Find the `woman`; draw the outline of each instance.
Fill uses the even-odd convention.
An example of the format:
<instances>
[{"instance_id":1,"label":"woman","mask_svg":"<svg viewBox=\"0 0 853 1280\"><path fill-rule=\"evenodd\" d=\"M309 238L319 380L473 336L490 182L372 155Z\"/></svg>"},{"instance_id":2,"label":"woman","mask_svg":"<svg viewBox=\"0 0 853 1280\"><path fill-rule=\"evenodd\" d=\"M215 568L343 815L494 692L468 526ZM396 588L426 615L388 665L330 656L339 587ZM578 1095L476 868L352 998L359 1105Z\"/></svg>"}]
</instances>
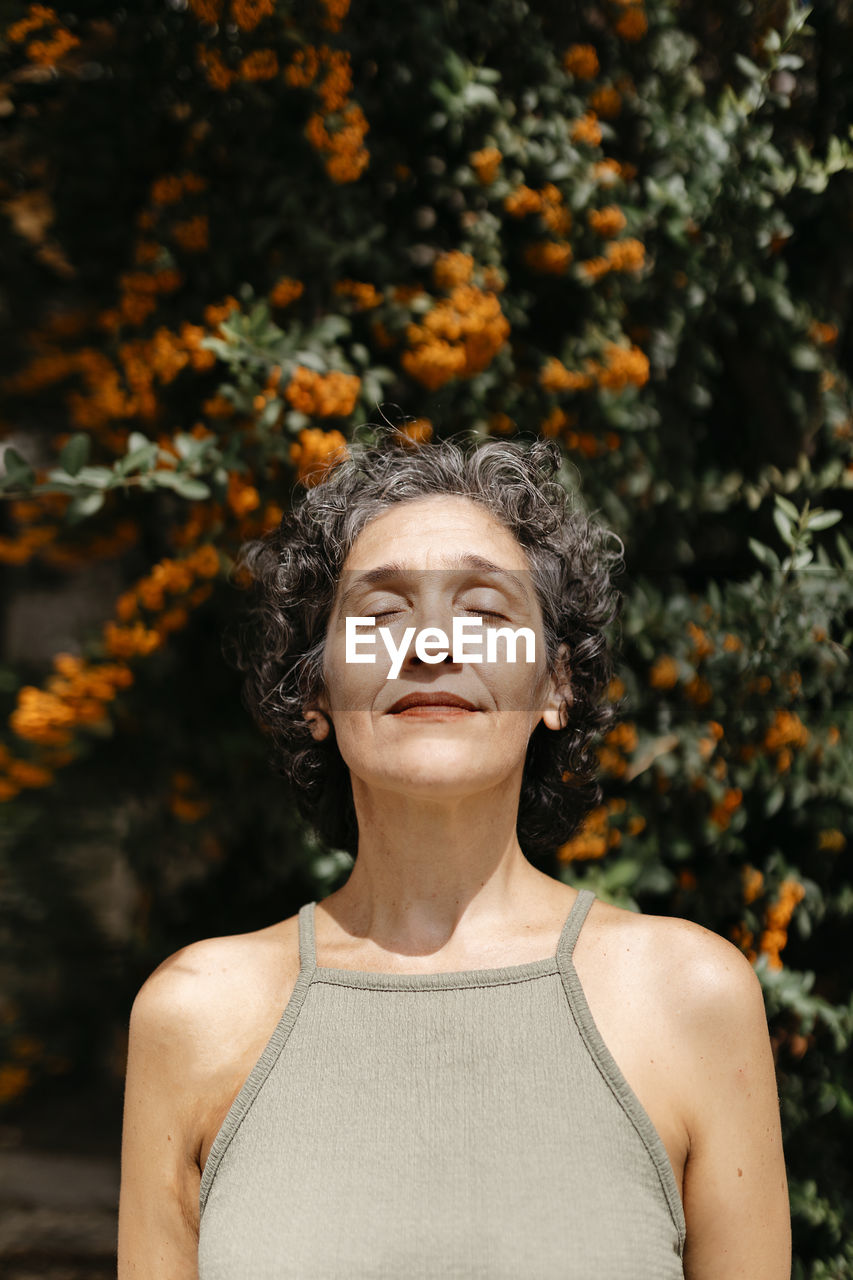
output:
<instances>
[{"instance_id":1,"label":"woman","mask_svg":"<svg viewBox=\"0 0 853 1280\"><path fill-rule=\"evenodd\" d=\"M241 559L255 581L255 605L236 645L246 703L270 737L276 766L292 785L301 811L328 843L356 855L350 877L337 892L258 932L196 941L166 959L141 987L132 1009L126 1085L119 1226L119 1280L261 1280L408 1277L785 1280L790 1276L790 1220L774 1071L760 984L736 947L697 924L618 909L543 873L530 861L565 843L599 799L594 736L615 717L606 696L613 662L602 631L619 607L609 574L619 557L553 478L561 457L555 443L492 441L467 450L456 439L415 447L392 428L339 463L295 505L275 533L245 545ZM533 650L475 647L476 620L533 637ZM439 643L461 625L465 650Z\"/></svg>"}]
</instances>

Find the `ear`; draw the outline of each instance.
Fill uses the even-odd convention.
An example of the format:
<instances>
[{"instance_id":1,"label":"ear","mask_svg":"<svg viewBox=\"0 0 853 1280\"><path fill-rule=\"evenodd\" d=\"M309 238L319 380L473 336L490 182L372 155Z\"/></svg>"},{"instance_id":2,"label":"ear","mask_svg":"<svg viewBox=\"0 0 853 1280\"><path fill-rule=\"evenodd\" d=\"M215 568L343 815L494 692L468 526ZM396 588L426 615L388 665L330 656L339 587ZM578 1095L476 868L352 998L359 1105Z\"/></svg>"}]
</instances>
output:
<instances>
[{"instance_id":1,"label":"ear","mask_svg":"<svg viewBox=\"0 0 853 1280\"><path fill-rule=\"evenodd\" d=\"M564 697L568 705L574 700L571 688L570 665L568 660L569 650L566 644L562 643L558 650L555 663L557 672L551 675L542 720L548 728L555 730L565 728L568 723L567 709L561 707Z\"/></svg>"},{"instance_id":2,"label":"ear","mask_svg":"<svg viewBox=\"0 0 853 1280\"><path fill-rule=\"evenodd\" d=\"M316 741L323 741L329 734L332 722L327 701L325 695L321 692L310 707L303 709L303 717L309 725L312 735Z\"/></svg>"}]
</instances>

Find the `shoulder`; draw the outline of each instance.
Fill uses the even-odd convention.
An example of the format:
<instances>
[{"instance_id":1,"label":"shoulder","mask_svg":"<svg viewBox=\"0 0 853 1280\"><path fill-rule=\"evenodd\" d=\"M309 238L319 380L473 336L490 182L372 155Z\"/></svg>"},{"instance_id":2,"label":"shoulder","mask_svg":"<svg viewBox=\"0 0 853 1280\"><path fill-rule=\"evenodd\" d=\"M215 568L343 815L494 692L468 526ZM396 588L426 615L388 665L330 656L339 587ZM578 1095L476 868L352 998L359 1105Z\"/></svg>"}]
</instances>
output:
<instances>
[{"instance_id":1,"label":"shoulder","mask_svg":"<svg viewBox=\"0 0 853 1280\"><path fill-rule=\"evenodd\" d=\"M208 1098L228 1089L233 1075L242 1071L244 1057L253 1055L259 1042L270 1035L298 971L298 952L293 954L291 920L250 933L210 937L188 943L164 959L139 988L131 1008L128 1052L144 1058L156 1072L156 1086L168 1091L182 1111L183 1128L192 1143L199 1125L205 1123Z\"/></svg>"},{"instance_id":2,"label":"shoulder","mask_svg":"<svg viewBox=\"0 0 853 1280\"><path fill-rule=\"evenodd\" d=\"M713 931L688 920L629 912L600 902L593 905L583 959L594 982L603 984L595 992L618 1054L630 1065L664 1127L674 1116L678 1151L684 1134L686 1153L682 1191L687 1229L685 1276L719 1276L721 1257L729 1264L725 1273L777 1279L790 1274L790 1220L775 1070L761 983L750 962L736 946ZM650 1062L661 1075L648 1075Z\"/></svg>"},{"instance_id":3,"label":"shoulder","mask_svg":"<svg viewBox=\"0 0 853 1280\"><path fill-rule=\"evenodd\" d=\"M761 986L754 969L744 954L729 940L697 923L683 918L648 915L597 902L590 918L596 944L603 952L608 949L612 957L657 988L662 998L672 1005L673 1013L696 1018L728 1016L737 1011L748 1012L763 1004Z\"/></svg>"},{"instance_id":4,"label":"shoulder","mask_svg":"<svg viewBox=\"0 0 853 1280\"><path fill-rule=\"evenodd\" d=\"M246 1043L253 1049L265 1024L257 1012L272 982L269 965L263 963L264 945L258 934L205 939L186 945L163 960L139 988L131 1007L124 1094L118 1234L119 1276L141 1273L161 1275L165 1264L170 1276L195 1276L198 1232L199 1148L210 1125L211 1108L228 1104L235 1072L241 1070Z\"/></svg>"},{"instance_id":5,"label":"shoulder","mask_svg":"<svg viewBox=\"0 0 853 1280\"><path fill-rule=\"evenodd\" d=\"M738 1062L742 1065L747 1056L766 1064L770 1049L763 992L756 972L744 954L730 941L697 923L681 918L647 915L596 902L589 921L591 926L587 948L597 969L606 974L609 994L624 993L626 1013L636 1033L642 1034L641 1028L654 1026L656 1038L664 1039L674 1073L691 1096L684 1099L686 1111L712 1084L720 1085Z\"/></svg>"},{"instance_id":6,"label":"shoulder","mask_svg":"<svg viewBox=\"0 0 853 1280\"><path fill-rule=\"evenodd\" d=\"M222 1023L242 1018L250 1020L275 994L293 967L293 923L295 916L278 924L252 932L203 938L187 944L165 958L151 973L137 992L131 1010L131 1028L180 1048L185 1054L209 1039Z\"/></svg>"},{"instance_id":7,"label":"shoulder","mask_svg":"<svg viewBox=\"0 0 853 1280\"><path fill-rule=\"evenodd\" d=\"M758 976L748 959L734 944L709 929L688 920L621 911L606 922L601 932L610 938L625 988L637 990L637 1005L653 1016L657 1037L666 1048L687 1129L694 1137L700 1134L717 1107L739 1104L755 1087L775 1097L775 1077L763 991Z\"/></svg>"},{"instance_id":8,"label":"shoulder","mask_svg":"<svg viewBox=\"0 0 853 1280\"><path fill-rule=\"evenodd\" d=\"M667 999L673 1017L693 1034L701 1038L710 1036L718 1046L721 1033L727 1029L738 1036L751 1026L766 1036L766 1018L762 987L752 964L737 946L717 933L689 920L664 917L648 917L647 933L654 950L653 970Z\"/></svg>"}]
</instances>

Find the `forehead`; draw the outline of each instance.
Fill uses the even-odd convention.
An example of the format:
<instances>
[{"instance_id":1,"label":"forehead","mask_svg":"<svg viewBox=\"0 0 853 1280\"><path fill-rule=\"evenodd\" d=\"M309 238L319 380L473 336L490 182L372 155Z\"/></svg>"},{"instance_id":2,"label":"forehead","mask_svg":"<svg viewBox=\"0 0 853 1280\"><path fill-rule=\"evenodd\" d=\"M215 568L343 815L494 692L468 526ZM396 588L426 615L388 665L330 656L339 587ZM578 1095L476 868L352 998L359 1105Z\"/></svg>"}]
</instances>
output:
<instances>
[{"instance_id":1,"label":"forehead","mask_svg":"<svg viewBox=\"0 0 853 1280\"><path fill-rule=\"evenodd\" d=\"M522 546L508 529L480 503L461 495L442 495L425 497L397 503L368 522L356 539L343 566L343 570L360 570L372 568L388 559L393 549L393 559L413 570L431 570L466 567L461 560L466 556L472 568L477 557L506 569L528 570L530 566Z\"/></svg>"}]
</instances>

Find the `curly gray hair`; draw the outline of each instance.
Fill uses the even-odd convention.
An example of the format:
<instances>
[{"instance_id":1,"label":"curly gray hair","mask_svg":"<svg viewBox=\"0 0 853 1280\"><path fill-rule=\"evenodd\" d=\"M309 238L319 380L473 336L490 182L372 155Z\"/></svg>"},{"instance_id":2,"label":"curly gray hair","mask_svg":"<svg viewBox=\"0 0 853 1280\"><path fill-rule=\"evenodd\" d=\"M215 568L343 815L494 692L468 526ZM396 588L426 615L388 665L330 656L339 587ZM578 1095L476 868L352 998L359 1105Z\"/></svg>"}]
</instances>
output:
<instances>
[{"instance_id":1,"label":"curly gray hair","mask_svg":"<svg viewBox=\"0 0 853 1280\"><path fill-rule=\"evenodd\" d=\"M478 503L513 534L526 554L542 612L548 673L557 675L561 642L569 646L571 687L562 729L553 731L540 722L530 736L524 765L516 832L524 854L533 860L550 856L577 832L588 812L602 801L595 736L615 723L619 709L606 695L613 673L613 656L602 629L621 612L622 594L611 583L611 574L624 568L622 540L570 505L568 491L554 478L563 458L555 441L535 436L526 449L521 440L464 440L465 433L417 445L398 426L370 424L373 442L354 441L346 454L286 512L277 528L240 546L232 572L248 582L249 602L234 631L226 630L222 651L229 662L245 674L240 698L271 743L270 768L287 781L299 812L330 847L357 855L358 829L349 773L331 731L321 743L314 739L302 713L324 689L323 662L327 626L343 564L365 524L394 505L426 496L462 495ZM619 544L618 552L606 545L611 537Z\"/></svg>"}]
</instances>

